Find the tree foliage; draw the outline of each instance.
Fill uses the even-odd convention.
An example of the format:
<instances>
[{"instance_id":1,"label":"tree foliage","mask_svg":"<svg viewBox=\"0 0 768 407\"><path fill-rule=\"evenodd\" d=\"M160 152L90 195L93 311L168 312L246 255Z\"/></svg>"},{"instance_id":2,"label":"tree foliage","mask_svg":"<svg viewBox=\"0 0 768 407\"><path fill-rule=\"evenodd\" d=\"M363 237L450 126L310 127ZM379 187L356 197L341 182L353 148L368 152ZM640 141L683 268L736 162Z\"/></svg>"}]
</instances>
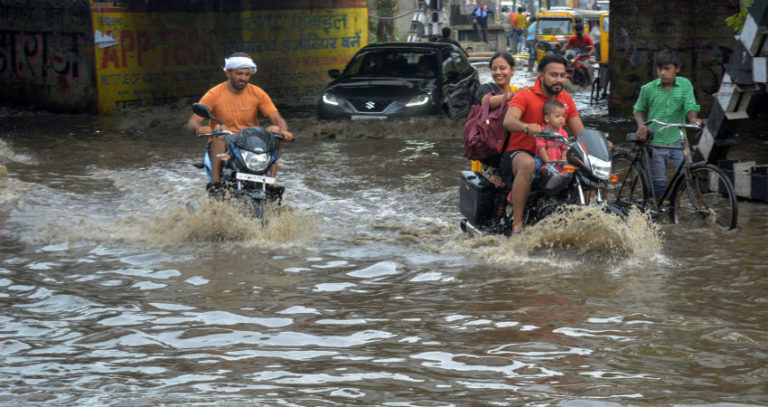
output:
<instances>
[{"instance_id":1,"label":"tree foliage","mask_svg":"<svg viewBox=\"0 0 768 407\"><path fill-rule=\"evenodd\" d=\"M748 13L747 10L754 2L754 0L743 0L739 12L726 18L724 22L736 32L741 32Z\"/></svg>"}]
</instances>

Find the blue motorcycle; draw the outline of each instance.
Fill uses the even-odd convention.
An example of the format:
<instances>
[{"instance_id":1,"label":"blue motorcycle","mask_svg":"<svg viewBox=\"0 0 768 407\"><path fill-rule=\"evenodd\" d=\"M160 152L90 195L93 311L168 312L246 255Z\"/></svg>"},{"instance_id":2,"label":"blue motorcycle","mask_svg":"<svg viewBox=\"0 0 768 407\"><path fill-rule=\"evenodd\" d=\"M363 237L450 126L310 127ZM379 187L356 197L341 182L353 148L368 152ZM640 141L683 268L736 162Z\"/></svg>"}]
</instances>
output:
<instances>
[{"instance_id":1,"label":"blue motorcycle","mask_svg":"<svg viewBox=\"0 0 768 407\"><path fill-rule=\"evenodd\" d=\"M267 131L261 127L248 127L237 133L225 130L216 130L198 135L212 137L224 136L227 149L226 156L218 158L223 159L221 184L212 184L212 168L210 154L210 141L207 146L202 163L195 163L196 167L205 170L209 182L207 189L209 194L212 198L221 200L227 198L234 199L247 203L248 207L252 209L252 214L264 223L264 211L266 202L277 202L278 207L281 203L284 191L284 187L276 185L276 178L269 175L269 169L277 161L280 141L284 138L281 134ZM197 115L209 120L217 121L221 125L223 121L213 116L207 105L195 103L192 111Z\"/></svg>"}]
</instances>

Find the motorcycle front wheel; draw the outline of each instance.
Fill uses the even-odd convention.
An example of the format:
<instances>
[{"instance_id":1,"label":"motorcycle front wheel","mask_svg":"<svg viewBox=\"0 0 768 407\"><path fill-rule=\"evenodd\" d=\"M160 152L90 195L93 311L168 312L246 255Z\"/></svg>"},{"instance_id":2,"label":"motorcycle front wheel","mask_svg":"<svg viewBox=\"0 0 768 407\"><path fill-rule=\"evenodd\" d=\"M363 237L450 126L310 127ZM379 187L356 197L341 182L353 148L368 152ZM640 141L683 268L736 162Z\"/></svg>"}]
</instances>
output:
<instances>
[{"instance_id":1,"label":"motorcycle front wheel","mask_svg":"<svg viewBox=\"0 0 768 407\"><path fill-rule=\"evenodd\" d=\"M252 216L260 220L262 227L264 226L265 200L257 199L252 199Z\"/></svg>"},{"instance_id":2,"label":"motorcycle front wheel","mask_svg":"<svg viewBox=\"0 0 768 407\"><path fill-rule=\"evenodd\" d=\"M612 161L612 170L618 177L618 182L609 184L605 192L606 200L615 203L624 208L635 206L643 209L648 202L650 197L650 183L645 172L640 164L636 162L628 155L624 153L613 154Z\"/></svg>"},{"instance_id":3,"label":"motorcycle front wheel","mask_svg":"<svg viewBox=\"0 0 768 407\"><path fill-rule=\"evenodd\" d=\"M579 70L575 70L573 73L573 77L572 82L573 84L579 87L584 87L588 85L589 83L589 79L588 75L585 70L580 69Z\"/></svg>"}]
</instances>

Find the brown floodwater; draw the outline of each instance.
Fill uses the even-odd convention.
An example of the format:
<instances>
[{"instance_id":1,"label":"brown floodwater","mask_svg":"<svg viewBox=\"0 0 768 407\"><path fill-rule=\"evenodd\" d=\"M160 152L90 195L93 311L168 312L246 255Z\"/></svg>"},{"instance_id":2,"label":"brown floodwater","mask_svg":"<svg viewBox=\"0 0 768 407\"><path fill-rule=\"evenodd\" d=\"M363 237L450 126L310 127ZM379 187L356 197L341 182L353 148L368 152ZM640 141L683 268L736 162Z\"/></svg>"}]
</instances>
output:
<instances>
[{"instance_id":1,"label":"brown floodwater","mask_svg":"<svg viewBox=\"0 0 768 407\"><path fill-rule=\"evenodd\" d=\"M595 210L543 222L515 237L468 237L459 231L458 192L459 172L469 167L462 155L461 121L439 117L380 122L318 123L310 113L284 113L298 141L285 146L279 180L287 188L283 207L270 209L266 228L229 205L204 199L205 177L192 164L203 156L204 142L180 131L189 114L185 105L123 112L107 118L39 113L9 114L0 118L0 162L7 172L0 183L0 406L380 405L397 406L500 405L574 406L659 405L768 405L768 204L741 201L737 231L692 230L650 221L637 212L624 221ZM610 133L616 143L632 122L603 119L605 104L588 106L588 94L575 92L586 122ZM744 136L732 152L768 161L766 139ZM191 198L202 205L193 215L185 206Z\"/></svg>"}]
</instances>

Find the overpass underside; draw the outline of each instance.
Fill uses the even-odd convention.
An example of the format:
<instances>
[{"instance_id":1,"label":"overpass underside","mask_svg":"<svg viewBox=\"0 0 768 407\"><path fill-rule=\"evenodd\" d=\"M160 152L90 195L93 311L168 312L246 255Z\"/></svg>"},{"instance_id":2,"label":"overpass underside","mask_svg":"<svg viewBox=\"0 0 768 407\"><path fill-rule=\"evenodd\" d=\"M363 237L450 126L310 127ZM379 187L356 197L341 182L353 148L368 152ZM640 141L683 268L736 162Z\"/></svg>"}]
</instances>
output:
<instances>
[{"instance_id":1,"label":"overpass underside","mask_svg":"<svg viewBox=\"0 0 768 407\"><path fill-rule=\"evenodd\" d=\"M248 52L257 62L258 70L255 81L276 99L312 103L328 80L327 71L333 68L342 68L351 56L368 42L368 18L366 2L362 0L258 0L246 1L212 0L173 0L79 1L33 0L23 1L1 0L0 5L0 78L0 94L6 101L57 111L107 113L122 107L158 105L189 98L197 99L211 86L224 80L222 69L224 57L234 52Z\"/></svg>"}]
</instances>

